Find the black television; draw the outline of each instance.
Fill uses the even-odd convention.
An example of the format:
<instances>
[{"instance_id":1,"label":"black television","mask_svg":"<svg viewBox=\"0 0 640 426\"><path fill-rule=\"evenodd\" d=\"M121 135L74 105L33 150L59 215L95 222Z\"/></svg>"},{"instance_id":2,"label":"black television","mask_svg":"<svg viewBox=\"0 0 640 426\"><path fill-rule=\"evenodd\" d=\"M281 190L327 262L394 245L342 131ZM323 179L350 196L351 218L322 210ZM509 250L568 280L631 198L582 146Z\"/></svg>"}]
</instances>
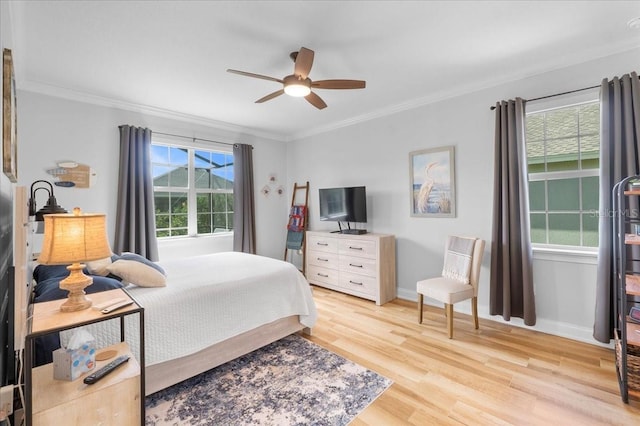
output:
<instances>
[{"instance_id":1,"label":"black television","mask_svg":"<svg viewBox=\"0 0 640 426\"><path fill-rule=\"evenodd\" d=\"M351 229L349 222L360 223L367 223L366 188L363 186L345 187L319 189L320 221L335 221L339 223L340 232L356 234L366 233L366 230L355 229ZM348 229L342 229L340 222L347 222Z\"/></svg>"}]
</instances>

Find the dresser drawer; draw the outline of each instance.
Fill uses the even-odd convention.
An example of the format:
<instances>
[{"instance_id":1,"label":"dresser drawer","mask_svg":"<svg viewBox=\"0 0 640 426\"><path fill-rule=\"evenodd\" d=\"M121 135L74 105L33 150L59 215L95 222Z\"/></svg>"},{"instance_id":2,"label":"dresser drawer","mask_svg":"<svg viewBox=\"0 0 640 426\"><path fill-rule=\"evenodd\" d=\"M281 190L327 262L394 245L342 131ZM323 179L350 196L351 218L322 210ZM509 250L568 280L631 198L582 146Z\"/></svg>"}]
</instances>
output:
<instances>
[{"instance_id":1,"label":"dresser drawer","mask_svg":"<svg viewBox=\"0 0 640 426\"><path fill-rule=\"evenodd\" d=\"M353 273L366 275L371 276L375 278L377 275L377 264L376 260L364 257L346 256L340 256L340 270L349 273Z\"/></svg>"},{"instance_id":2,"label":"dresser drawer","mask_svg":"<svg viewBox=\"0 0 640 426\"><path fill-rule=\"evenodd\" d=\"M375 296L377 291L378 283L377 278L363 275L341 272L339 286L369 296Z\"/></svg>"},{"instance_id":3,"label":"dresser drawer","mask_svg":"<svg viewBox=\"0 0 640 426\"><path fill-rule=\"evenodd\" d=\"M317 250L309 250L308 257L307 261L309 265L332 269L339 269L339 264L338 255L335 253L325 252Z\"/></svg>"},{"instance_id":4,"label":"dresser drawer","mask_svg":"<svg viewBox=\"0 0 640 426\"><path fill-rule=\"evenodd\" d=\"M376 259L377 255L377 247L376 242L371 240L366 240L347 239L338 241L338 252L342 255L355 256Z\"/></svg>"},{"instance_id":5,"label":"dresser drawer","mask_svg":"<svg viewBox=\"0 0 640 426\"><path fill-rule=\"evenodd\" d=\"M319 235L311 234L308 239L307 246L308 251L319 251L331 253L338 253L338 248L337 239L323 236Z\"/></svg>"},{"instance_id":6,"label":"dresser drawer","mask_svg":"<svg viewBox=\"0 0 640 426\"><path fill-rule=\"evenodd\" d=\"M332 285L339 285L339 272L336 270L314 266L309 266L306 271L307 279L310 283L322 283Z\"/></svg>"}]
</instances>

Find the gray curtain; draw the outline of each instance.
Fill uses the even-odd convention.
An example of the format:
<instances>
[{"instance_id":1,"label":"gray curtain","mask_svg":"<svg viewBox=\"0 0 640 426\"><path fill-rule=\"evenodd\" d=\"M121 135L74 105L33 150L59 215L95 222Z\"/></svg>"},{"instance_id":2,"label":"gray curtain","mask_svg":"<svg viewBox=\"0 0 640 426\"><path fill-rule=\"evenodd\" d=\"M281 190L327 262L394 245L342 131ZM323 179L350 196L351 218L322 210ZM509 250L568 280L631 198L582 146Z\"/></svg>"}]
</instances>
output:
<instances>
[{"instance_id":1,"label":"gray curtain","mask_svg":"<svg viewBox=\"0 0 640 426\"><path fill-rule=\"evenodd\" d=\"M606 79L602 81L600 97L601 109L600 177L599 230L599 242L594 330L594 339L607 344L613 336L614 320L613 315L614 291L612 261L613 238L612 231L612 189L617 182L628 176L640 174L640 145L638 135L640 128L640 90L638 76L635 71L620 78L616 77L610 81Z\"/></svg>"},{"instance_id":2,"label":"gray curtain","mask_svg":"<svg viewBox=\"0 0 640 426\"><path fill-rule=\"evenodd\" d=\"M234 230L233 250L243 252L255 254L256 250L255 222L254 184L253 173L252 146L245 144L234 144L233 148L234 160Z\"/></svg>"},{"instance_id":3,"label":"gray curtain","mask_svg":"<svg viewBox=\"0 0 640 426\"><path fill-rule=\"evenodd\" d=\"M119 254L126 251L137 253L153 261L159 260L156 233L154 205L153 183L151 169L150 151L151 139L151 130L127 125L119 126L120 134L120 157L118 191L114 252Z\"/></svg>"},{"instance_id":4,"label":"gray curtain","mask_svg":"<svg viewBox=\"0 0 640 426\"><path fill-rule=\"evenodd\" d=\"M526 325L535 325L536 319L532 267L532 252L530 239L527 164L525 145L525 101L519 98L515 100L503 101L496 104L494 193L490 290L490 315L502 315L508 322L512 316L523 318Z\"/></svg>"}]
</instances>

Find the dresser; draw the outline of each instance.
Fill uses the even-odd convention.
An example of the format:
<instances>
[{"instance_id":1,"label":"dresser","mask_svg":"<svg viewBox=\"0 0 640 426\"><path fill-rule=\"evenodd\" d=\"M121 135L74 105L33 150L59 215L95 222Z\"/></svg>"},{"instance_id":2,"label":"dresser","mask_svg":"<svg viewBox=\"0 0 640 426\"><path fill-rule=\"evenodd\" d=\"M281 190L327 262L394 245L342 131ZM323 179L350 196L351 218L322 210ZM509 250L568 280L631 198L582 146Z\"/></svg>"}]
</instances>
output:
<instances>
[{"instance_id":1,"label":"dresser","mask_svg":"<svg viewBox=\"0 0 640 426\"><path fill-rule=\"evenodd\" d=\"M396 298L396 269L395 236L383 234L366 234L356 235L311 231L307 231L306 236L307 245L306 262L306 278L312 284L360 297L375 301L379 306Z\"/></svg>"}]
</instances>

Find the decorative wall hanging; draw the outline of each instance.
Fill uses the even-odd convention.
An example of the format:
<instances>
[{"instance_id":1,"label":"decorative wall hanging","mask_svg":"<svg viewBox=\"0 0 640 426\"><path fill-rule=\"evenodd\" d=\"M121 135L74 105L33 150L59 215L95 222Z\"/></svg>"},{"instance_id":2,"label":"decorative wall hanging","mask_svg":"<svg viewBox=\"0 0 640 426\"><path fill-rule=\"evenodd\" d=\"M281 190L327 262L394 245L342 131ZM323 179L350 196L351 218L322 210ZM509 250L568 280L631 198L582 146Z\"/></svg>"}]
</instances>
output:
<instances>
[{"instance_id":1,"label":"decorative wall hanging","mask_svg":"<svg viewBox=\"0 0 640 426\"><path fill-rule=\"evenodd\" d=\"M53 176L58 180L53 183L57 186L64 187L87 188L91 187L95 180L96 174L90 166L70 161L63 162L59 162L56 168L48 169L47 173Z\"/></svg>"},{"instance_id":2,"label":"decorative wall hanging","mask_svg":"<svg viewBox=\"0 0 640 426\"><path fill-rule=\"evenodd\" d=\"M418 217L455 217L454 146L448 146L411 152L409 156L410 166L410 184L411 216Z\"/></svg>"},{"instance_id":3,"label":"decorative wall hanging","mask_svg":"<svg viewBox=\"0 0 640 426\"><path fill-rule=\"evenodd\" d=\"M3 86L2 90L3 94L3 172L8 177L11 182L17 182L17 128L16 105L16 91L14 71L13 66L12 53L10 49L3 49Z\"/></svg>"}]
</instances>

